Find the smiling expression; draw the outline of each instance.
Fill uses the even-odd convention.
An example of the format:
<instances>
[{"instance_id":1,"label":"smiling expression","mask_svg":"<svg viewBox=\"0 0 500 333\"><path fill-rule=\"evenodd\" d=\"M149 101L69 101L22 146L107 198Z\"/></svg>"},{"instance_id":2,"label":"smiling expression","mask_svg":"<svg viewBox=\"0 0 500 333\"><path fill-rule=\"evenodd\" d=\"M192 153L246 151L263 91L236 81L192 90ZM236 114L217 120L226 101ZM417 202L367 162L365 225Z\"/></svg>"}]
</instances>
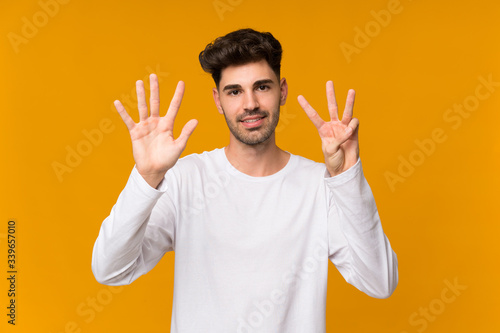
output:
<instances>
[{"instance_id":1,"label":"smiling expression","mask_svg":"<svg viewBox=\"0 0 500 333\"><path fill-rule=\"evenodd\" d=\"M213 88L214 99L220 113L224 115L232 137L247 145L255 145L266 142L272 137L279 120L280 106L285 104L288 88L285 78L280 81L265 59L247 64L227 67L222 72L219 89Z\"/></svg>"}]
</instances>

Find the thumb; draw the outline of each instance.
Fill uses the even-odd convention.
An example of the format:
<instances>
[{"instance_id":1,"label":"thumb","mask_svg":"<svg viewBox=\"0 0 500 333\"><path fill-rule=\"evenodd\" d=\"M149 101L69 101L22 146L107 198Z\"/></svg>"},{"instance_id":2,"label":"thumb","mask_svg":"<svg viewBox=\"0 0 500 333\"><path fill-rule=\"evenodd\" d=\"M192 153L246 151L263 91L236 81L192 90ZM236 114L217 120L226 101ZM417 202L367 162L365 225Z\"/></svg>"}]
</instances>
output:
<instances>
[{"instance_id":1,"label":"thumb","mask_svg":"<svg viewBox=\"0 0 500 333\"><path fill-rule=\"evenodd\" d=\"M359 127L359 120L356 118L352 118L348 125L345 129L344 135L340 138L341 144L343 143L354 136L357 135L357 130Z\"/></svg>"},{"instance_id":2,"label":"thumb","mask_svg":"<svg viewBox=\"0 0 500 333\"><path fill-rule=\"evenodd\" d=\"M347 141L353 134L353 129L349 126L345 128L344 133L343 133L336 138L335 138L328 143L325 148L326 153L331 156L335 154L339 151L341 145Z\"/></svg>"},{"instance_id":3,"label":"thumb","mask_svg":"<svg viewBox=\"0 0 500 333\"><path fill-rule=\"evenodd\" d=\"M187 141L193 132L199 122L195 119L192 119L186 123L183 128L180 135L179 136L175 141L179 143L184 147L186 146L187 142Z\"/></svg>"}]
</instances>

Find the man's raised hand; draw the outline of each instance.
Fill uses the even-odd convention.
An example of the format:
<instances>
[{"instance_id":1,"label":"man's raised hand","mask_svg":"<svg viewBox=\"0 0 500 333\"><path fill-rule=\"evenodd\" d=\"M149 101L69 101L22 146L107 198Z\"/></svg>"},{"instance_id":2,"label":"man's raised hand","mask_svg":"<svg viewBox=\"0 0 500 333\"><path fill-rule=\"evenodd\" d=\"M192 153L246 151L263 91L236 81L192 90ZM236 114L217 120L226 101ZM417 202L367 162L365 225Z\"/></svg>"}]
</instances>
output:
<instances>
[{"instance_id":1,"label":"man's raised hand","mask_svg":"<svg viewBox=\"0 0 500 333\"><path fill-rule=\"evenodd\" d=\"M133 155L136 165L137 170L152 187L156 188L161 181L168 170L175 165L186 146L187 140L194 130L198 122L193 118L185 124L178 138L174 139L173 135L174 121L181 104L184 92L184 82L179 81L168 110L165 116L160 117L159 112L160 108L159 89L158 80L156 74L150 74L150 114L148 114L148 110L143 82L139 79L136 83L138 106L140 121L135 123L118 99L113 103L128 129L132 140Z\"/></svg>"},{"instance_id":2,"label":"man's raised hand","mask_svg":"<svg viewBox=\"0 0 500 333\"><path fill-rule=\"evenodd\" d=\"M337 103L336 101L333 82L329 80L326 85L326 91L329 111L331 120L327 122L324 121L302 95L298 96L298 102L316 127L320 136L322 143L322 149L324 154L326 166L331 176L337 175L350 168L357 162L359 155L358 133L359 123L358 119L352 117L355 95L354 89L349 90L343 115L341 120L339 120Z\"/></svg>"}]
</instances>

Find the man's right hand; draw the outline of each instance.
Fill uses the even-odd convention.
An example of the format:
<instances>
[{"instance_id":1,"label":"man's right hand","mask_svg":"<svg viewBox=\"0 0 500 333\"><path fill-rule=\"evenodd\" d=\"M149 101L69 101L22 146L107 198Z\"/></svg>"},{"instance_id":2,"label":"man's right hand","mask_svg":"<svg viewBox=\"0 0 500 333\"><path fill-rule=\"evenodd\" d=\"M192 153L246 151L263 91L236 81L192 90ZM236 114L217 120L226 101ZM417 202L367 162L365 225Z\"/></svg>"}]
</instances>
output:
<instances>
[{"instance_id":1,"label":"man's right hand","mask_svg":"<svg viewBox=\"0 0 500 333\"><path fill-rule=\"evenodd\" d=\"M115 107L122 118L128 129L132 140L133 155L136 165L137 170L148 183L151 187L156 188L162 180L168 170L175 165L186 146L187 140L194 130L198 122L196 119L192 119L185 124L178 139L174 139L173 134L174 121L181 104L184 91L184 82L179 81L174 95L171 101L168 111L164 117L159 116L160 105L158 80L156 74L150 74L150 104L151 114L148 116L148 110L143 82L139 79L136 83L136 87L140 120L139 123L135 123L118 99L114 103Z\"/></svg>"}]
</instances>

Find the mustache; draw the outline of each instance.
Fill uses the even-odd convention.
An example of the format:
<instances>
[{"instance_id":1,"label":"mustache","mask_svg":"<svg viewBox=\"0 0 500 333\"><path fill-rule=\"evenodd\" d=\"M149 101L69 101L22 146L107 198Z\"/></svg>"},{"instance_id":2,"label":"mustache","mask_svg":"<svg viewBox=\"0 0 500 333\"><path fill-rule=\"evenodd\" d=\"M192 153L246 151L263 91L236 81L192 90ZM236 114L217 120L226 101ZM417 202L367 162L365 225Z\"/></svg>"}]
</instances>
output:
<instances>
[{"instance_id":1,"label":"mustache","mask_svg":"<svg viewBox=\"0 0 500 333\"><path fill-rule=\"evenodd\" d=\"M247 112L246 112L238 117L237 116L237 121L240 121L246 117L254 116L258 116L265 117L269 116L269 114L267 111L261 110L255 110Z\"/></svg>"}]
</instances>

